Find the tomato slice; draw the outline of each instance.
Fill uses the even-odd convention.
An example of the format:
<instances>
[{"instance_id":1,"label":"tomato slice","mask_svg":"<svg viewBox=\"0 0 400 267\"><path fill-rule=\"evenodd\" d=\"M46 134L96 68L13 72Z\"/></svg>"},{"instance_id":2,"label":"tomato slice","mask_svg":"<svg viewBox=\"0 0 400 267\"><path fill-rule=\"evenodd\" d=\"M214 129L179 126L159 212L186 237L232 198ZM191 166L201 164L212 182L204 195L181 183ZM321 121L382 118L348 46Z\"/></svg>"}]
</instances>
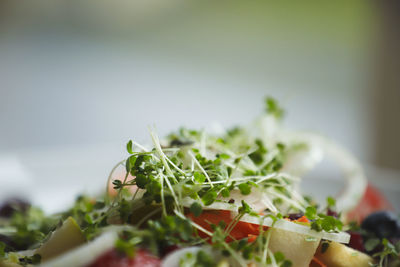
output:
<instances>
[{"instance_id":1,"label":"tomato slice","mask_svg":"<svg viewBox=\"0 0 400 267\"><path fill-rule=\"evenodd\" d=\"M161 263L160 259L151 254L145 250L141 249L136 250L134 258L129 258L129 257L119 252L114 249L108 251L95 260L95 261L87 267L160 267Z\"/></svg>"},{"instance_id":2,"label":"tomato slice","mask_svg":"<svg viewBox=\"0 0 400 267\"><path fill-rule=\"evenodd\" d=\"M212 224L217 225L222 221L226 224L225 231L233 220L230 211L222 210L205 210L197 217L190 213L186 215L192 220L192 221L201 226L205 229L211 232L213 231L211 226ZM234 240L239 240L245 238L249 238L249 243L255 240L255 236L259 236L259 225L239 221L231 231L229 236L226 238L226 242L231 242ZM208 235L200 231L199 232L200 237L205 238L209 237Z\"/></svg>"},{"instance_id":3,"label":"tomato slice","mask_svg":"<svg viewBox=\"0 0 400 267\"><path fill-rule=\"evenodd\" d=\"M348 221L355 221L361 223L363 219L373 212L381 210L393 210L393 207L387 199L383 195L379 190L370 184L369 183L362 198L356 207L351 211L347 213L346 217Z\"/></svg>"}]
</instances>

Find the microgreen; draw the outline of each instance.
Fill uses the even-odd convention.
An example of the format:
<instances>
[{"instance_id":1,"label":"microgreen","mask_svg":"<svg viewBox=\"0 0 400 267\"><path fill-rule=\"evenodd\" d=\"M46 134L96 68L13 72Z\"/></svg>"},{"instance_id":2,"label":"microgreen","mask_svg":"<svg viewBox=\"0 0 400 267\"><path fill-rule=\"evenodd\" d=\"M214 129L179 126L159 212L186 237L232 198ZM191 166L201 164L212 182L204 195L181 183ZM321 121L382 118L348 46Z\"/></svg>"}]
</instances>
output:
<instances>
[{"instance_id":1,"label":"microgreen","mask_svg":"<svg viewBox=\"0 0 400 267\"><path fill-rule=\"evenodd\" d=\"M395 259L399 257L400 253L399 249L385 238L383 238L380 245L384 246L382 250L372 255L379 260L378 264L373 265L373 266L380 267L384 267L388 266L388 263L390 258L394 258Z\"/></svg>"},{"instance_id":2,"label":"microgreen","mask_svg":"<svg viewBox=\"0 0 400 267\"><path fill-rule=\"evenodd\" d=\"M193 213L195 217L201 216L200 215L202 212L202 205L197 202L193 202L191 206L190 207L190 212Z\"/></svg>"},{"instance_id":3,"label":"microgreen","mask_svg":"<svg viewBox=\"0 0 400 267\"><path fill-rule=\"evenodd\" d=\"M327 207L333 209L334 209L336 204L336 200L332 197L328 196L326 199Z\"/></svg>"},{"instance_id":4,"label":"microgreen","mask_svg":"<svg viewBox=\"0 0 400 267\"><path fill-rule=\"evenodd\" d=\"M132 140L129 140L129 141L126 146L127 150L129 154L133 154L134 153L133 150L133 145Z\"/></svg>"},{"instance_id":5,"label":"microgreen","mask_svg":"<svg viewBox=\"0 0 400 267\"><path fill-rule=\"evenodd\" d=\"M276 100L271 97L267 97L265 100L266 109L267 113L271 114L272 115L278 119L280 119L282 118L284 114L284 110L279 106Z\"/></svg>"},{"instance_id":6,"label":"microgreen","mask_svg":"<svg viewBox=\"0 0 400 267\"><path fill-rule=\"evenodd\" d=\"M315 230L316 231L322 231L322 230L327 232L336 231L341 231L343 226L343 223L338 219L332 216L329 216L321 213L317 213L317 209L313 206L310 206L306 208L305 215L310 221L311 219L311 229Z\"/></svg>"},{"instance_id":7,"label":"microgreen","mask_svg":"<svg viewBox=\"0 0 400 267\"><path fill-rule=\"evenodd\" d=\"M215 191L216 190L209 190L207 193L202 196L202 201L204 204L204 205L208 206L212 204L216 200L217 194Z\"/></svg>"},{"instance_id":8,"label":"microgreen","mask_svg":"<svg viewBox=\"0 0 400 267\"><path fill-rule=\"evenodd\" d=\"M44 215L40 210L31 209L26 213L17 213L8 224L16 231L11 236L14 247L7 246L0 242L0 258L6 256L9 250L27 249L40 245L60 221L70 216L74 218L89 241L96 237L113 225L123 225L123 230L119 230L119 237L115 243L115 249L133 258L137 247L144 248L161 257L171 246L187 247L200 245L211 248L212 254L205 250L201 250L194 254L187 254L181 261L181 266L217 266L212 253L222 257L228 256L239 265L246 266L252 261L262 265L271 264L275 266L289 267L293 264L280 252L273 252L268 248L274 225L291 211L296 212L303 212L310 221L311 228L317 231L335 232L341 230L342 224L338 219L321 213L296 191L298 178L282 172L286 159L291 153L304 148L304 144L290 144L276 138L267 139L263 134L252 134L251 130L244 127L234 127L221 134L210 134L204 131L182 128L172 133L164 140L160 140L154 129L149 130L153 147L149 149L131 140L126 143L127 157L113 168L109 177L117 196L106 196L98 199L85 196L78 197L70 209L53 217ZM208 229L196 222L207 210L226 205L231 213L230 223L222 221L210 225ZM246 217L254 217L260 221L259 234L255 239L246 238L236 239L234 234L235 228ZM285 112L274 99L268 97L265 101L266 113L280 120ZM393 249L389 243L385 243L385 252L375 256L384 257L392 255ZM19 260L25 264L36 263L40 258L26 257ZM116 180L115 170L122 165L126 172ZM256 212L254 199L260 199L265 206ZM267 218L271 218L273 222L270 228L263 227L263 221ZM327 208L334 208L335 202L333 198L327 198Z\"/></svg>"},{"instance_id":9,"label":"microgreen","mask_svg":"<svg viewBox=\"0 0 400 267\"><path fill-rule=\"evenodd\" d=\"M202 250L200 250L195 254L191 253L187 253L181 258L179 263L179 267L213 267L218 265L215 261L209 254Z\"/></svg>"},{"instance_id":10,"label":"microgreen","mask_svg":"<svg viewBox=\"0 0 400 267\"><path fill-rule=\"evenodd\" d=\"M19 259L19 263L23 266L30 266L32 264L39 264L41 260L41 256L39 254L35 254L31 256L25 256Z\"/></svg>"},{"instance_id":11,"label":"microgreen","mask_svg":"<svg viewBox=\"0 0 400 267\"><path fill-rule=\"evenodd\" d=\"M241 194L245 195L249 195L251 192L251 186L247 183L242 183L238 185L239 191L240 189Z\"/></svg>"},{"instance_id":12,"label":"microgreen","mask_svg":"<svg viewBox=\"0 0 400 267\"><path fill-rule=\"evenodd\" d=\"M4 258L5 254L6 243L5 245L5 243L0 241L0 259Z\"/></svg>"}]
</instances>

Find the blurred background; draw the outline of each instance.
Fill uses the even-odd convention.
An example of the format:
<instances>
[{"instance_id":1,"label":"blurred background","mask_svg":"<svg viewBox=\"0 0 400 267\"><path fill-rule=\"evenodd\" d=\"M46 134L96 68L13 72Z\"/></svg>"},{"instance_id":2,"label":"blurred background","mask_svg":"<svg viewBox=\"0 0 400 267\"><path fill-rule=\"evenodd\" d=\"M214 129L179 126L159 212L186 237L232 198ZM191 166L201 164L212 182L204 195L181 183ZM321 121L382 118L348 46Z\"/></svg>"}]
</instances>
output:
<instances>
[{"instance_id":1,"label":"blurred background","mask_svg":"<svg viewBox=\"0 0 400 267\"><path fill-rule=\"evenodd\" d=\"M245 124L263 111L263 96L270 95L278 99L287 111L285 121L287 127L300 130L313 130L329 137L346 147L361 160L369 179L387 193L392 202L400 203L400 155L400 57L398 51L400 44L400 5L398 1L267 1L170 1L154 0L132 1L12 1L2 0L0 4L0 180L0 198L20 192L50 210L56 210L58 205L71 199L71 192L93 192L104 186L105 180L114 163L125 157L125 144L130 138L145 143L149 141L147 127L156 125L159 134L164 135L182 125L199 128L218 122L227 127L237 124ZM323 170L315 176L331 176L330 172Z\"/></svg>"}]
</instances>

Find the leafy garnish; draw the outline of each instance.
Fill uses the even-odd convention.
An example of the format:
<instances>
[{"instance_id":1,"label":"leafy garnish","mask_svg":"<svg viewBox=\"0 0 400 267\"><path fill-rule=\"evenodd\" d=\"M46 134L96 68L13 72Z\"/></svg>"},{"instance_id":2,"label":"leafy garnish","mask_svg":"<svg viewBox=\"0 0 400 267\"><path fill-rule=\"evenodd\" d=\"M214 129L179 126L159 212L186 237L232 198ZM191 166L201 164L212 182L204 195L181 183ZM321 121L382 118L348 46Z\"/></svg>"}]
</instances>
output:
<instances>
[{"instance_id":1,"label":"leafy garnish","mask_svg":"<svg viewBox=\"0 0 400 267\"><path fill-rule=\"evenodd\" d=\"M384 248L379 252L373 254L373 257L378 258L379 262L377 262L379 263L372 266L380 267L384 267L388 266L388 263L390 258L394 258L394 259L398 258L400 254L400 250L394 245L385 238L383 238L381 242L382 247Z\"/></svg>"},{"instance_id":2,"label":"leafy garnish","mask_svg":"<svg viewBox=\"0 0 400 267\"><path fill-rule=\"evenodd\" d=\"M274 116L278 119L280 119L282 118L284 114L284 110L280 107L276 100L271 97L267 97L265 100L266 108L267 113L268 113Z\"/></svg>"},{"instance_id":3,"label":"leafy garnish","mask_svg":"<svg viewBox=\"0 0 400 267\"><path fill-rule=\"evenodd\" d=\"M25 214L17 213L8 224L16 231L11 236L16 245L11 248L0 243L0 257L10 256L9 250L26 249L39 245L59 222L69 216L74 218L89 241L114 227L118 229L119 236L114 246L117 250L129 257L134 257L137 248L143 248L158 256L162 256L172 248L199 246L210 248L211 254L206 250L201 250L194 254L188 254L181 260L181 266L216 266L213 253L222 257L222 263L228 257L239 265L247 266L249 262L256 262L263 266L269 264L277 266L289 267L293 264L280 252L273 253L269 247L272 233L276 223L291 213L304 213L310 221L310 227L317 231L335 232L341 230L343 224L334 217L320 213L310 200L302 196L296 191L298 178L290 174L282 172L287 158L304 144L293 143L259 134L254 134L244 127L234 127L221 134L209 134L204 131L182 128L168 136L167 140L160 140L154 130L149 130L153 146L149 149L130 139L126 145L127 157L114 167L110 175L106 196L99 198L80 196L69 210L54 217L46 216L39 210L32 209ZM207 229L194 221L204 216L207 210L222 209L230 214L228 222L223 220L210 222ZM256 234L246 235L242 238L237 238L235 232L247 217L259 221ZM272 116L280 120L285 112L274 99L268 97L265 101L268 121ZM26 264L35 263L38 259L33 256L19 259ZM118 174L115 170L120 167L126 170L118 179L113 178ZM333 208L335 204L334 198L327 198L328 208ZM263 225L266 219L273 223L268 227ZM315 238L306 236L305 240L315 241Z\"/></svg>"},{"instance_id":4,"label":"leafy garnish","mask_svg":"<svg viewBox=\"0 0 400 267\"><path fill-rule=\"evenodd\" d=\"M343 226L343 223L338 219L332 216L326 215L321 213L317 213L317 209L313 206L310 206L306 208L305 216L310 220L311 220L311 229L315 230L316 231L322 231L322 230L327 232L336 231L341 231Z\"/></svg>"}]
</instances>

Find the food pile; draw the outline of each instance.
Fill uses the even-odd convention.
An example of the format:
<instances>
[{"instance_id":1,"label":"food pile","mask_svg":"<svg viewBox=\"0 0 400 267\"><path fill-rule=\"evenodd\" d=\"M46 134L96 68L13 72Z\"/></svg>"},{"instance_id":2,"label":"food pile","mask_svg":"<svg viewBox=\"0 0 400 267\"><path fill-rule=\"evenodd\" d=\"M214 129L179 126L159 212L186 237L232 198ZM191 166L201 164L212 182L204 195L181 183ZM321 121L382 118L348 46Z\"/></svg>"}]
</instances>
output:
<instances>
[{"instance_id":1,"label":"food pile","mask_svg":"<svg viewBox=\"0 0 400 267\"><path fill-rule=\"evenodd\" d=\"M231 266L336 267L359 266L399 266L399 247L400 227L398 217L387 211L379 211L366 216L357 207L367 192L376 191L366 182L358 162L342 149L321 137L288 131L282 128L281 122L284 112L274 99L267 97L265 113L248 127L236 127L226 131L209 132L182 128L160 141L154 130L150 131L152 146L146 147L133 141L127 142L128 157L113 168L109 177L105 194L97 197L79 196L73 206L67 211L47 216L39 209L21 201L13 200L0 207L0 267L40 266L45 267L97 267L208 266L226 267ZM319 163L322 148L336 156L346 175L347 186L338 198L326 197L326 203L316 203L312 198L302 195L299 189L300 177ZM383 201L379 207L367 207L369 212L390 207ZM383 199L377 192L372 197Z\"/></svg>"}]
</instances>

